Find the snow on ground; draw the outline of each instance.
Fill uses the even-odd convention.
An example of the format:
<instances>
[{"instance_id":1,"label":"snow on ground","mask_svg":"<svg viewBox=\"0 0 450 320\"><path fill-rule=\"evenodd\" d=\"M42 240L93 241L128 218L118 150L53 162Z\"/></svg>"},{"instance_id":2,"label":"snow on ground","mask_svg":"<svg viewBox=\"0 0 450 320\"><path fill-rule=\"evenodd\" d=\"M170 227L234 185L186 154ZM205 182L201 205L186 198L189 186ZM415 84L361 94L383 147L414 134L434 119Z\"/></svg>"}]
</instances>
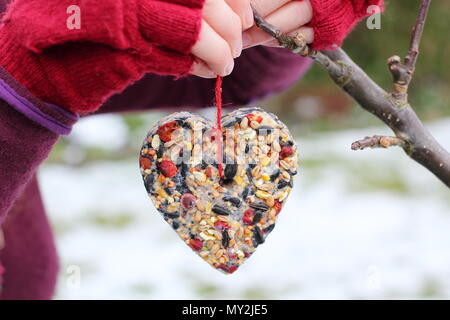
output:
<instances>
[{"instance_id":1,"label":"snow on ground","mask_svg":"<svg viewBox=\"0 0 450 320\"><path fill-rule=\"evenodd\" d=\"M298 141L303 165L292 194L280 216L278 224L266 243L233 275L227 276L214 270L193 253L161 218L148 199L142 183L136 159L96 162L77 167L59 164L46 164L39 173L45 201L57 235L58 247L62 263L57 299L211 299L248 298L290 299L450 298L450 193L433 175L407 158L400 149L352 151L348 148L351 142L366 135L389 133L383 128L368 129L316 134ZM450 150L450 118L428 125L436 138ZM117 121L115 116L91 118L84 128L114 127ZM121 145L124 138L106 135L105 139L117 139ZM78 134L78 141L96 142Z\"/></svg>"}]
</instances>

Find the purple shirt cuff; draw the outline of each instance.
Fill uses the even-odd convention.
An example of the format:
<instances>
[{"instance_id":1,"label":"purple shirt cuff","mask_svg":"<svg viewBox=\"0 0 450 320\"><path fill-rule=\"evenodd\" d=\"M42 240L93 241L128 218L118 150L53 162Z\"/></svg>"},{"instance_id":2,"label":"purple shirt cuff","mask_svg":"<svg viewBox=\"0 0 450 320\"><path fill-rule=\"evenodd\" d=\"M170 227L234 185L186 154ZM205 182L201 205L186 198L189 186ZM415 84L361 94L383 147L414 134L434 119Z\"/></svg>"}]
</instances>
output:
<instances>
[{"instance_id":1,"label":"purple shirt cuff","mask_svg":"<svg viewBox=\"0 0 450 320\"><path fill-rule=\"evenodd\" d=\"M70 134L72 127L78 120L79 116L55 105L43 102L34 96L11 76L4 68L0 67L0 98L6 102L13 108L24 115L28 118L51 131L62 135L66 135Z\"/></svg>"}]
</instances>

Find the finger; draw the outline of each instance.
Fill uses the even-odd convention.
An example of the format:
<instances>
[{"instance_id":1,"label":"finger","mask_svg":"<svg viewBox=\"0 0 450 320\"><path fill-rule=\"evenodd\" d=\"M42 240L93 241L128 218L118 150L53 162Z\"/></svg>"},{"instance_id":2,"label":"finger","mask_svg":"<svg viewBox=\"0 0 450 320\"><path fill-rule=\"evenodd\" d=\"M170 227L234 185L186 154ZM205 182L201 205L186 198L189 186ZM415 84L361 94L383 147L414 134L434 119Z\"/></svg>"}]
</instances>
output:
<instances>
[{"instance_id":1,"label":"finger","mask_svg":"<svg viewBox=\"0 0 450 320\"><path fill-rule=\"evenodd\" d=\"M312 8L308 1L296 1L287 4L265 18L267 21L278 28L281 32L286 33L291 32L310 22L312 17ZM246 48L264 43L272 39L272 37L260 29L256 25L244 32L243 41L244 48Z\"/></svg>"},{"instance_id":2,"label":"finger","mask_svg":"<svg viewBox=\"0 0 450 320\"><path fill-rule=\"evenodd\" d=\"M210 69L218 75L223 76L230 74L234 66L234 62L229 44L211 28L206 21L202 20L202 24L199 39L192 49L192 54L207 64Z\"/></svg>"},{"instance_id":3,"label":"finger","mask_svg":"<svg viewBox=\"0 0 450 320\"><path fill-rule=\"evenodd\" d=\"M206 0L203 10L203 18L215 32L228 42L231 49L233 57L239 57L242 51L242 29L240 17L222 0Z\"/></svg>"},{"instance_id":4,"label":"finger","mask_svg":"<svg viewBox=\"0 0 450 320\"><path fill-rule=\"evenodd\" d=\"M251 2L256 11L263 17L264 17L275 11L277 9L292 1L293 0L255 0Z\"/></svg>"},{"instance_id":5,"label":"finger","mask_svg":"<svg viewBox=\"0 0 450 320\"><path fill-rule=\"evenodd\" d=\"M289 34L289 35L294 36L300 34L305 40L307 44L311 44L314 40L314 32L312 28L308 27L302 27L290 33ZM281 47L277 39L273 39L261 44L268 47Z\"/></svg>"},{"instance_id":6,"label":"finger","mask_svg":"<svg viewBox=\"0 0 450 320\"><path fill-rule=\"evenodd\" d=\"M226 2L233 11L239 16L241 20L242 30L246 30L253 26L254 22L253 12L250 4L250 0L225 0Z\"/></svg>"},{"instance_id":7,"label":"finger","mask_svg":"<svg viewBox=\"0 0 450 320\"><path fill-rule=\"evenodd\" d=\"M192 68L191 74L198 76L202 78L208 78L208 79L217 77L216 73L211 70L204 62L200 61L195 61Z\"/></svg>"}]
</instances>

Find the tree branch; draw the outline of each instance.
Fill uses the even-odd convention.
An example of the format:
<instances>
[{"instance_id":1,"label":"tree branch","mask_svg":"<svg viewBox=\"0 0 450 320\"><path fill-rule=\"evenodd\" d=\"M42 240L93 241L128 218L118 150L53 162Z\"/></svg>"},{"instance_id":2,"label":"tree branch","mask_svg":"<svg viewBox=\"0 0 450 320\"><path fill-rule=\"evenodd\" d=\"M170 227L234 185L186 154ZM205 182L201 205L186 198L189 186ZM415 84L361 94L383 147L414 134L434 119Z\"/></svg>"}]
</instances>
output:
<instances>
[{"instance_id":1,"label":"tree branch","mask_svg":"<svg viewBox=\"0 0 450 320\"><path fill-rule=\"evenodd\" d=\"M399 57L395 56L389 59L388 63L394 78L394 92L389 94L378 85L341 49L330 51L317 51L310 48L305 42L301 35L290 36L283 34L275 27L266 22L254 9L255 22L260 28L277 39L281 46L301 55L311 57L317 63L326 69L332 80L346 92L363 108L376 116L392 129L396 139L394 144L402 147L408 156L425 167L450 188L450 155L435 139L425 127L407 101L407 91L413 75L417 59L420 40L422 35L427 13L431 0L423 0L413 33L410 48L408 55L405 59L405 64L401 64ZM369 141L361 139L360 146L365 146Z\"/></svg>"},{"instance_id":2,"label":"tree branch","mask_svg":"<svg viewBox=\"0 0 450 320\"><path fill-rule=\"evenodd\" d=\"M393 146L399 146L403 147L405 145L405 141L402 139L396 137L375 135L375 136L370 137L366 137L353 143L351 147L353 151L354 150L362 150L366 148L387 148Z\"/></svg>"}]
</instances>

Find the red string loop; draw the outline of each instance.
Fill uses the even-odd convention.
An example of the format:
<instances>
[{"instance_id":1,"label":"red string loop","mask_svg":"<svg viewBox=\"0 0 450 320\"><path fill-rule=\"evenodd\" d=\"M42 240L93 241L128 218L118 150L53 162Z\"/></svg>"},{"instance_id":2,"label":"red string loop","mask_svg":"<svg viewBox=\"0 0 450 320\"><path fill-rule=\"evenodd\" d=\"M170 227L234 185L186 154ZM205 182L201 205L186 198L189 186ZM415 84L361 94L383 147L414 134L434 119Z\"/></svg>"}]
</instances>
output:
<instances>
[{"instance_id":1,"label":"red string loop","mask_svg":"<svg viewBox=\"0 0 450 320\"><path fill-rule=\"evenodd\" d=\"M218 162L218 166L219 176L223 179L223 168L222 164L223 160L222 149L223 141L221 121L222 113L222 76L217 76L215 88L215 95L217 114L216 124L217 130L217 148Z\"/></svg>"}]
</instances>

